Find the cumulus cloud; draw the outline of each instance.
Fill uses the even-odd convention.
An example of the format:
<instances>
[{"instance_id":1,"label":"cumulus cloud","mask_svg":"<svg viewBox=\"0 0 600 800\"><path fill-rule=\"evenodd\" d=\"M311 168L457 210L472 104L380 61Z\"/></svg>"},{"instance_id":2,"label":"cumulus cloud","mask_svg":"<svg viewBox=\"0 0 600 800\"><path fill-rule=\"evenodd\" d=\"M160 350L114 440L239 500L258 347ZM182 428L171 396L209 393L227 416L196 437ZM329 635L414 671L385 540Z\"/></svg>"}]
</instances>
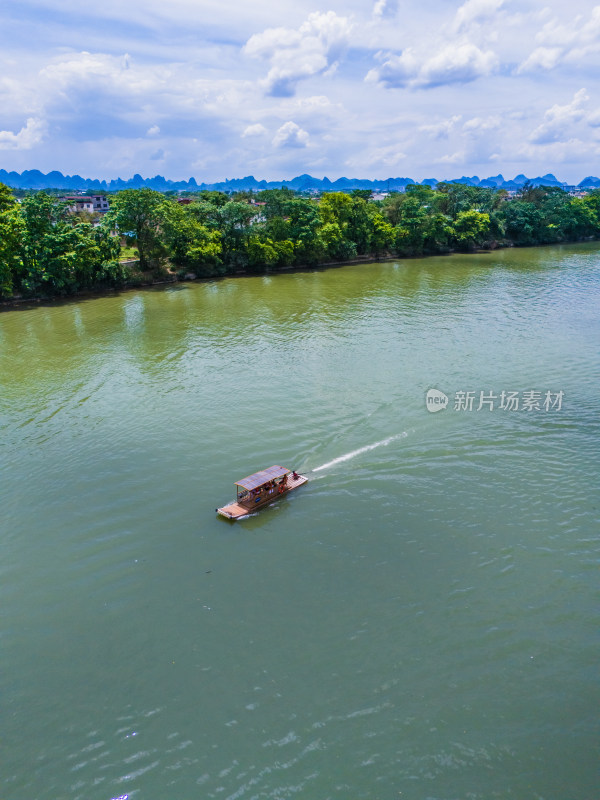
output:
<instances>
[{"instance_id":1,"label":"cumulus cloud","mask_svg":"<svg viewBox=\"0 0 600 800\"><path fill-rule=\"evenodd\" d=\"M535 144L546 144L559 141L567 137L569 127L574 123L578 123L586 117L586 104L590 101L586 90L581 88L574 96L570 103L562 106L557 104L548 109L544 115L544 121L530 134L529 141Z\"/></svg>"},{"instance_id":2,"label":"cumulus cloud","mask_svg":"<svg viewBox=\"0 0 600 800\"><path fill-rule=\"evenodd\" d=\"M307 147L309 142L309 133L292 121L288 121L281 126L276 133L272 141L273 145L277 147L302 148Z\"/></svg>"},{"instance_id":3,"label":"cumulus cloud","mask_svg":"<svg viewBox=\"0 0 600 800\"><path fill-rule=\"evenodd\" d=\"M55 89L60 91L79 85L87 85L92 81L98 84L113 83L136 83L135 73L131 72L126 78L125 74L130 68L130 57L126 54L121 57L117 57L105 54L83 51L62 58L48 65L41 70L40 77L51 82ZM145 89L148 84L148 76L140 87ZM137 74L137 82L141 82L139 74Z\"/></svg>"},{"instance_id":4,"label":"cumulus cloud","mask_svg":"<svg viewBox=\"0 0 600 800\"><path fill-rule=\"evenodd\" d=\"M556 17L547 22L535 38L537 46L518 68L519 73L554 69L562 62L579 63L584 64L591 54L600 53L600 6L594 6L588 19L580 15L573 16L567 23L561 23Z\"/></svg>"},{"instance_id":5,"label":"cumulus cloud","mask_svg":"<svg viewBox=\"0 0 600 800\"><path fill-rule=\"evenodd\" d=\"M535 71L539 69L546 70L553 69L558 63L563 53L563 49L558 47L537 47L518 68L518 72L524 72Z\"/></svg>"},{"instance_id":6,"label":"cumulus cloud","mask_svg":"<svg viewBox=\"0 0 600 800\"><path fill-rule=\"evenodd\" d=\"M449 45L433 56L423 59L409 48L399 55L388 55L382 65L368 73L367 79L379 82L387 88L429 88L457 83L462 84L474 81L492 73L498 66L497 56L490 50L483 50L469 42Z\"/></svg>"},{"instance_id":7,"label":"cumulus cloud","mask_svg":"<svg viewBox=\"0 0 600 800\"><path fill-rule=\"evenodd\" d=\"M263 85L267 94L278 97L288 97L294 94L298 82L316 75L320 75L335 68L348 43L352 26L348 18L336 15L332 10L326 13L313 12L299 29L279 28L271 28L252 36L246 44L244 50L248 55L269 61L271 66Z\"/></svg>"},{"instance_id":8,"label":"cumulus cloud","mask_svg":"<svg viewBox=\"0 0 600 800\"><path fill-rule=\"evenodd\" d=\"M28 150L42 142L47 132L47 126L46 122L40 119L30 118L26 120L26 124L19 132L15 133L11 131L0 131L0 149L13 150Z\"/></svg>"},{"instance_id":9,"label":"cumulus cloud","mask_svg":"<svg viewBox=\"0 0 600 800\"><path fill-rule=\"evenodd\" d=\"M425 86L431 86L444 85L450 83L466 83L488 75L497 67L498 59L492 51L483 51L473 44L466 43L456 46L449 46L423 64L418 80Z\"/></svg>"},{"instance_id":10,"label":"cumulus cloud","mask_svg":"<svg viewBox=\"0 0 600 800\"><path fill-rule=\"evenodd\" d=\"M54 118L65 136L72 131L80 140L83 129L91 141L117 136L136 137L144 135L150 138L160 136L164 141L170 137L197 136L200 128L203 139L216 133L221 118L235 118L243 107L251 106L259 94L250 81L243 78L237 80L200 77L197 72L182 64L144 64L125 56L83 52L69 54L55 59L40 70L36 79L39 95L43 100L43 116Z\"/></svg>"},{"instance_id":11,"label":"cumulus cloud","mask_svg":"<svg viewBox=\"0 0 600 800\"><path fill-rule=\"evenodd\" d=\"M504 0L468 0L457 10L452 28L457 32L463 32L474 24L483 22L496 15L497 11L504 5Z\"/></svg>"},{"instance_id":12,"label":"cumulus cloud","mask_svg":"<svg viewBox=\"0 0 600 800\"><path fill-rule=\"evenodd\" d=\"M267 129L261 123L256 123L246 127L242 134L242 138L249 137L261 136L267 133Z\"/></svg>"}]
</instances>

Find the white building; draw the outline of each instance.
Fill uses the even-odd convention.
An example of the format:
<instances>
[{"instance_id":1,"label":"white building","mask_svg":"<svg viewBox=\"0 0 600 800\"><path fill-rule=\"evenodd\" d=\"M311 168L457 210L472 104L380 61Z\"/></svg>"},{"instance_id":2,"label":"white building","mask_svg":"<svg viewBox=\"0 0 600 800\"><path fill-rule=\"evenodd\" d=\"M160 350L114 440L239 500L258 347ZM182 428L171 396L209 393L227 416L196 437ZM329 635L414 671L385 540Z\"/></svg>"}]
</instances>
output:
<instances>
[{"instance_id":1,"label":"white building","mask_svg":"<svg viewBox=\"0 0 600 800\"><path fill-rule=\"evenodd\" d=\"M78 195L62 197L62 200L69 203L68 210L72 213L80 212L84 211L90 213L106 213L109 209L109 204L105 195L95 195L91 196Z\"/></svg>"}]
</instances>

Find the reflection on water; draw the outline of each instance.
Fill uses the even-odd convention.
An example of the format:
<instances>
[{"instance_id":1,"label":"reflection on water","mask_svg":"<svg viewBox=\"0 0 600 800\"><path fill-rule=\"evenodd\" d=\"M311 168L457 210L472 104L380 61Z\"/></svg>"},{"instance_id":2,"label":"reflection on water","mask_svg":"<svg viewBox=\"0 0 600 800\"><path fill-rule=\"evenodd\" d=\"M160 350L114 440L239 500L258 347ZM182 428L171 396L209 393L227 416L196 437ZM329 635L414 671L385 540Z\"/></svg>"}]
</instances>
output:
<instances>
[{"instance_id":1,"label":"reflection on water","mask_svg":"<svg viewBox=\"0 0 600 800\"><path fill-rule=\"evenodd\" d=\"M0 590L5 702L2 789L11 800L153 796L248 798L450 798L529 797L590 799L597 784L591 741L595 734L598 526L598 247L588 245L457 256L190 284L0 314L0 482L4 523ZM231 497L232 481L275 462L309 472L309 485L236 526L215 517L214 508ZM560 413L426 412L425 392L434 385L446 392L545 389L565 392Z\"/></svg>"}]
</instances>

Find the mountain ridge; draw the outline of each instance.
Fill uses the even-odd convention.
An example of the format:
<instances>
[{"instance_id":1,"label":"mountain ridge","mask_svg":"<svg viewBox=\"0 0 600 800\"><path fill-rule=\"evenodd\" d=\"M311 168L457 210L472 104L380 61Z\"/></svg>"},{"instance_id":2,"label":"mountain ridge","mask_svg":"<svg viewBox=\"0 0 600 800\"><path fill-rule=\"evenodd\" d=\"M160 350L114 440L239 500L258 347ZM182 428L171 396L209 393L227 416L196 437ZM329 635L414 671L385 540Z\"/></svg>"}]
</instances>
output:
<instances>
[{"instance_id":1,"label":"mountain ridge","mask_svg":"<svg viewBox=\"0 0 600 800\"><path fill-rule=\"evenodd\" d=\"M408 185L415 184L435 186L439 181L435 178L427 178L419 182L407 177L381 179L339 178L333 181L326 177L320 179L304 173L289 180L274 181L258 180L253 175L210 183L199 183L192 177L185 181L174 181L159 175L147 179L136 173L132 178L125 180L121 178L106 180L84 178L79 175L65 175L55 170L45 174L38 170L25 170L21 173L0 169L0 182L12 188L23 189L63 189L77 191L118 191L129 188L150 188L160 191L186 191L217 190L227 192L250 190L257 191L268 189L287 187L296 191L349 191L353 189L369 189L373 191L403 191ZM459 183L487 188L518 190L527 182L535 186L554 186L563 188L572 185L558 180L551 172L543 176L530 179L521 173L511 180L506 180L502 174L481 179L477 176L464 176L443 181L449 183ZM577 188L600 188L600 177L588 176L578 184Z\"/></svg>"}]
</instances>

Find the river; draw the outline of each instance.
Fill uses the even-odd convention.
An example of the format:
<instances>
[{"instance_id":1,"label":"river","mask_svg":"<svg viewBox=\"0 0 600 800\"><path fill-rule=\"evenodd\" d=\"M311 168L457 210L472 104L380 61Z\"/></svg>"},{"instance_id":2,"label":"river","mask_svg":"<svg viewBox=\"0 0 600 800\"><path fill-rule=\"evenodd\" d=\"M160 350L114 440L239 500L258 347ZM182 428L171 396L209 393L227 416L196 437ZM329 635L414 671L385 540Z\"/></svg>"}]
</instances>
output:
<instances>
[{"instance_id":1,"label":"river","mask_svg":"<svg viewBox=\"0 0 600 800\"><path fill-rule=\"evenodd\" d=\"M187 284L0 313L0 495L3 521L0 596L2 743L0 793L6 800L152 798L383 800L589 799L598 795L598 603L600 428L600 249L594 244L432 258ZM235 524L217 517L214 509L233 498L233 481L276 463L307 474L309 483L278 503ZM430 389L447 406L432 414L425 400Z\"/></svg>"}]
</instances>

